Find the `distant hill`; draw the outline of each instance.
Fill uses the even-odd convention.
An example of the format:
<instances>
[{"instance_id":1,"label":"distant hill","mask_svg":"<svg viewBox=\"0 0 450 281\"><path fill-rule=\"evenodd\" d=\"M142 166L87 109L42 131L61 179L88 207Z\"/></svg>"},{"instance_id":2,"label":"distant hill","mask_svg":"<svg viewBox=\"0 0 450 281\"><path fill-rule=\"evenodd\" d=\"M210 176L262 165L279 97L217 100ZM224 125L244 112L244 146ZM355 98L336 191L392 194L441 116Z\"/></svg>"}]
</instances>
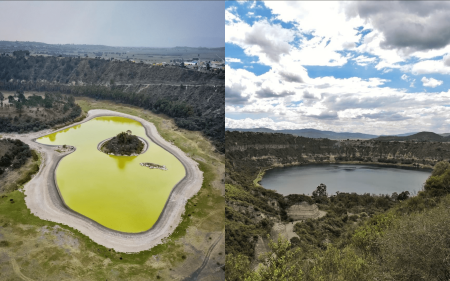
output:
<instances>
[{"instance_id":1,"label":"distant hill","mask_svg":"<svg viewBox=\"0 0 450 281\"><path fill-rule=\"evenodd\" d=\"M255 132L276 133L290 134L305 137L311 138L322 139L326 138L332 140L345 140L349 139L354 140L358 139L361 140L366 140L370 139L384 141L438 141L445 142L450 141L450 133L437 134L432 132L417 132L407 133L395 135L375 135L359 133L343 132L324 131L313 129L285 130L274 130L267 128L256 128L248 129L230 128L226 128L227 131Z\"/></svg>"},{"instance_id":2,"label":"distant hill","mask_svg":"<svg viewBox=\"0 0 450 281\"><path fill-rule=\"evenodd\" d=\"M450 134L443 134L448 136L444 136L431 132L420 132L415 134L407 136L381 136L377 138L373 139L375 140L386 141L436 141L445 142L450 141L450 137L448 135Z\"/></svg>"},{"instance_id":3,"label":"distant hill","mask_svg":"<svg viewBox=\"0 0 450 281\"><path fill-rule=\"evenodd\" d=\"M225 130L232 131L255 132L283 133L312 138L326 138L335 140L354 139L370 139L378 137L377 135L364 134L360 133L342 132L324 131L313 129L286 130L273 130L266 128L242 129L238 129L228 128Z\"/></svg>"},{"instance_id":4,"label":"distant hill","mask_svg":"<svg viewBox=\"0 0 450 281\"><path fill-rule=\"evenodd\" d=\"M286 130L274 130L266 128L241 129L228 128L225 130L231 131L254 132L282 133L312 138L326 138L334 140L358 139L365 140L380 137L377 135L366 134L360 133L342 132L324 131L313 129ZM406 133L398 135L396 136L408 136L416 133Z\"/></svg>"}]
</instances>

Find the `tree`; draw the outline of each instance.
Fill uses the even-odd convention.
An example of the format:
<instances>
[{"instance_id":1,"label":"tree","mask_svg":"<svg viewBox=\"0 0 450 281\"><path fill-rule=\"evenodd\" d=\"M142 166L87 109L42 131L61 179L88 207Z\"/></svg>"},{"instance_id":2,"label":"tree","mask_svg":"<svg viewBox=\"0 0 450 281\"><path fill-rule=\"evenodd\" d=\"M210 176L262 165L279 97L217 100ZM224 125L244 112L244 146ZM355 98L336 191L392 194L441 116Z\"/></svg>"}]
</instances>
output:
<instances>
[{"instance_id":1,"label":"tree","mask_svg":"<svg viewBox=\"0 0 450 281\"><path fill-rule=\"evenodd\" d=\"M432 191L437 193L435 194L449 193L450 191L450 167L449 163L445 162L446 161L441 161L436 164L432 173L432 174L427 180L424 186L425 191Z\"/></svg>"},{"instance_id":2,"label":"tree","mask_svg":"<svg viewBox=\"0 0 450 281\"><path fill-rule=\"evenodd\" d=\"M314 198L321 197L327 197L326 186L325 184L321 183L312 194L313 199Z\"/></svg>"},{"instance_id":3,"label":"tree","mask_svg":"<svg viewBox=\"0 0 450 281\"><path fill-rule=\"evenodd\" d=\"M0 100L2 107L3 105L3 100L5 99L3 94L4 93L0 92Z\"/></svg>"},{"instance_id":4,"label":"tree","mask_svg":"<svg viewBox=\"0 0 450 281\"><path fill-rule=\"evenodd\" d=\"M18 112L21 113L23 108L23 103L19 102L17 103L15 104L17 105L15 105Z\"/></svg>"},{"instance_id":5,"label":"tree","mask_svg":"<svg viewBox=\"0 0 450 281\"><path fill-rule=\"evenodd\" d=\"M23 93L23 91L19 93L18 94L18 101L22 103L25 103L26 102L26 98Z\"/></svg>"},{"instance_id":6,"label":"tree","mask_svg":"<svg viewBox=\"0 0 450 281\"><path fill-rule=\"evenodd\" d=\"M402 192L398 195L397 200L401 200L402 201L408 199L410 195L409 191L404 191Z\"/></svg>"},{"instance_id":7,"label":"tree","mask_svg":"<svg viewBox=\"0 0 450 281\"><path fill-rule=\"evenodd\" d=\"M13 103L15 99L14 98L12 95L9 95L8 98L9 103Z\"/></svg>"},{"instance_id":8,"label":"tree","mask_svg":"<svg viewBox=\"0 0 450 281\"><path fill-rule=\"evenodd\" d=\"M312 194L312 198L314 199L316 203L325 203L329 201L328 196L326 190L326 185L322 183L321 183Z\"/></svg>"},{"instance_id":9,"label":"tree","mask_svg":"<svg viewBox=\"0 0 450 281\"><path fill-rule=\"evenodd\" d=\"M68 99L69 106L72 107L75 105L75 98L73 96L69 96Z\"/></svg>"},{"instance_id":10,"label":"tree","mask_svg":"<svg viewBox=\"0 0 450 281\"><path fill-rule=\"evenodd\" d=\"M445 161L439 161L434 167L432 174L432 176L439 176L443 174L446 170L450 169L450 163Z\"/></svg>"}]
</instances>

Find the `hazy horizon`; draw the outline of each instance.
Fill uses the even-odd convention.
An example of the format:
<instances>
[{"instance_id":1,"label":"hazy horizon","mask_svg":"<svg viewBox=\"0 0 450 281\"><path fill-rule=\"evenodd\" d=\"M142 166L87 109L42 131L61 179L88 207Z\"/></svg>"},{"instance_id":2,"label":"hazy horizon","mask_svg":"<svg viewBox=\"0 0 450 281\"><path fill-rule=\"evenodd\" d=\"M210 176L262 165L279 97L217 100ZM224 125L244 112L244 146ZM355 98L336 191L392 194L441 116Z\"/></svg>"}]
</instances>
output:
<instances>
[{"instance_id":1,"label":"hazy horizon","mask_svg":"<svg viewBox=\"0 0 450 281\"><path fill-rule=\"evenodd\" d=\"M179 47L190 48L205 48L210 49L225 48L225 46L210 47L200 46L185 46L181 45L173 46L157 46L159 47L151 46L117 46L113 45L97 44L92 44L72 43L50 43L39 41L29 41L13 40L15 41L7 40L0 40L0 42L9 42L30 43L38 43L50 45L72 45L85 46L83 45L90 46L100 46L118 48L152 48L156 49L165 48L175 48Z\"/></svg>"},{"instance_id":2,"label":"hazy horizon","mask_svg":"<svg viewBox=\"0 0 450 281\"><path fill-rule=\"evenodd\" d=\"M51 44L103 45L113 47L146 47L151 48L192 47L220 48L225 46L224 38L225 34L224 1L195 1L183 2L145 1L71 2L56 2L34 1L32 2L0 2L0 39L6 41L39 42Z\"/></svg>"}]
</instances>

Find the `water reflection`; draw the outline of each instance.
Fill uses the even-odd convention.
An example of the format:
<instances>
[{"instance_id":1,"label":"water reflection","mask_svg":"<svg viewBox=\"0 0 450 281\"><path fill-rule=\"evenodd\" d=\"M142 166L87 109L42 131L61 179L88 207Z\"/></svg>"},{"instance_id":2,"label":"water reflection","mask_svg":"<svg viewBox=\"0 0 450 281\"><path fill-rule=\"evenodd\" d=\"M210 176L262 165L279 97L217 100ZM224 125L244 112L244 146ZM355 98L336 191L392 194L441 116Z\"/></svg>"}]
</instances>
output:
<instances>
[{"instance_id":1,"label":"water reflection","mask_svg":"<svg viewBox=\"0 0 450 281\"><path fill-rule=\"evenodd\" d=\"M116 162L119 169L124 170L127 163L131 163L137 156L117 156L109 155L109 157L113 158Z\"/></svg>"}]
</instances>

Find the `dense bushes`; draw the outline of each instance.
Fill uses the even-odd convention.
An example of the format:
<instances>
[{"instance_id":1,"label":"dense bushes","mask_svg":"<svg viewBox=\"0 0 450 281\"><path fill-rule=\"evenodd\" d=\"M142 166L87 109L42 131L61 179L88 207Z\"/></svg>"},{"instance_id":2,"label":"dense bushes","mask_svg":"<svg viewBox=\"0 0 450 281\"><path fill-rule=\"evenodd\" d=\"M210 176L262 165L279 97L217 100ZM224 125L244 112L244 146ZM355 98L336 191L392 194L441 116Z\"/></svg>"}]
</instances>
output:
<instances>
[{"instance_id":1,"label":"dense bushes","mask_svg":"<svg viewBox=\"0 0 450 281\"><path fill-rule=\"evenodd\" d=\"M446 194L450 192L450 163L442 161L435 165L432 175L428 178L424 186L425 190L437 194Z\"/></svg>"},{"instance_id":2,"label":"dense bushes","mask_svg":"<svg viewBox=\"0 0 450 281\"><path fill-rule=\"evenodd\" d=\"M102 147L102 151L106 153L112 153L115 155L123 155L140 154L145 146L140 139L136 136L129 134L125 132L121 132L116 136L104 143Z\"/></svg>"},{"instance_id":3,"label":"dense bushes","mask_svg":"<svg viewBox=\"0 0 450 281\"><path fill-rule=\"evenodd\" d=\"M26 162L32 155L32 153L28 145L19 140L15 140L7 138L8 139L1 139L0 142L3 148L7 148L7 152L2 155L0 159L0 175L3 174L5 169L10 167L13 169L17 169L23 166Z\"/></svg>"}]
</instances>

